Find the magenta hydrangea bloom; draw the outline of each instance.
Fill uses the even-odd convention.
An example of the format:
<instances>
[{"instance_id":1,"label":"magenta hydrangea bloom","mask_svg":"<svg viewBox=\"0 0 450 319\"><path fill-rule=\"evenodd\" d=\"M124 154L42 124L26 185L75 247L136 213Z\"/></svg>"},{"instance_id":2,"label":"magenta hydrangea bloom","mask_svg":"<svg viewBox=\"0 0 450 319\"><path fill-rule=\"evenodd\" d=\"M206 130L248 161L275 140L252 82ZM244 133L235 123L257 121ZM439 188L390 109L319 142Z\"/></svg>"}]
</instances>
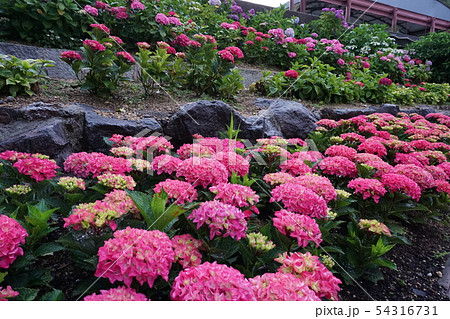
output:
<instances>
[{"instance_id":1,"label":"magenta hydrangea bloom","mask_svg":"<svg viewBox=\"0 0 450 319\"><path fill-rule=\"evenodd\" d=\"M380 198L385 195L387 191L384 187L383 183L376 179L362 178L356 178L348 183L347 187L353 189L355 193L362 195L364 200L368 198L372 198L376 204L378 203Z\"/></svg>"},{"instance_id":2,"label":"magenta hydrangea bloom","mask_svg":"<svg viewBox=\"0 0 450 319\"><path fill-rule=\"evenodd\" d=\"M330 157L325 157L319 164L320 168L324 174L333 175L352 178L357 176L358 172L355 163L351 161L347 158L342 156L334 156Z\"/></svg>"},{"instance_id":3,"label":"magenta hydrangea bloom","mask_svg":"<svg viewBox=\"0 0 450 319\"><path fill-rule=\"evenodd\" d=\"M210 239L212 240L216 235L225 237L229 236L234 239L239 240L244 237L246 237L247 223L245 219L245 214L237 208L233 206L216 201L208 201L203 203L190 214L188 218L197 224L197 228L200 228L205 223L210 229Z\"/></svg>"},{"instance_id":4,"label":"magenta hydrangea bloom","mask_svg":"<svg viewBox=\"0 0 450 319\"><path fill-rule=\"evenodd\" d=\"M201 186L205 188L211 185L215 185L226 182L229 175L227 169L223 164L218 161L213 159L196 157L192 157L181 162L177 169L176 177L184 177L187 182L191 183L194 187Z\"/></svg>"},{"instance_id":5,"label":"magenta hydrangea bloom","mask_svg":"<svg viewBox=\"0 0 450 319\"><path fill-rule=\"evenodd\" d=\"M25 239L28 235L27 231L15 220L5 215L0 215L0 268L8 268L15 260L19 256L23 255L23 250L20 246L20 244L25 244Z\"/></svg>"},{"instance_id":6,"label":"magenta hydrangea bloom","mask_svg":"<svg viewBox=\"0 0 450 319\"><path fill-rule=\"evenodd\" d=\"M202 241L194 238L188 234L184 234L182 235L177 235L172 238L173 247L175 255L175 261L181 264L183 268L195 267L201 264L202 256L199 249L203 249Z\"/></svg>"},{"instance_id":7,"label":"magenta hydrangea bloom","mask_svg":"<svg viewBox=\"0 0 450 319\"><path fill-rule=\"evenodd\" d=\"M197 199L198 194L196 190L190 183L183 181L167 179L167 180L161 182L156 185L153 189L155 193L161 193L162 189L167 193L168 197L174 199L176 204L182 205L186 202L191 202Z\"/></svg>"},{"instance_id":8,"label":"magenta hydrangea bloom","mask_svg":"<svg viewBox=\"0 0 450 319\"><path fill-rule=\"evenodd\" d=\"M386 188L391 192L402 192L409 196L414 200L419 201L421 194L421 190L418 184L414 181L406 176L398 174L392 173L382 175L381 181Z\"/></svg>"},{"instance_id":9,"label":"magenta hydrangea bloom","mask_svg":"<svg viewBox=\"0 0 450 319\"><path fill-rule=\"evenodd\" d=\"M363 151L370 154L374 154L379 156L381 157L387 155L387 151L385 146L380 142L376 140L370 138L362 142L358 147L358 151Z\"/></svg>"},{"instance_id":10,"label":"magenta hydrangea bloom","mask_svg":"<svg viewBox=\"0 0 450 319\"><path fill-rule=\"evenodd\" d=\"M221 264L206 262L196 267L192 267L181 271L174 281L171 292L171 299L175 301L254 301L256 300L252 285L244 277L244 275L234 268Z\"/></svg>"},{"instance_id":11,"label":"magenta hydrangea bloom","mask_svg":"<svg viewBox=\"0 0 450 319\"><path fill-rule=\"evenodd\" d=\"M274 173L270 173L265 175L263 179L265 182L271 185L278 185L283 184L294 179L294 178L291 174L282 172L278 172Z\"/></svg>"},{"instance_id":12,"label":"magenta hydrangea bloom","mask_svg":"<svg viewBox=\"0 0 450 319\"><path fill-rule=\"evenodd\" d=\"M298 158L292 158L285 161L284 161L280 164L280 168L282 172L286 172L295 176L297 176L307 174L311 174L312 170L308 165L304 163L302 159Z\"/></svg>"},{"instance_id":13,"label":"magenta hydrangea bloom","mask_svg":"<svg viewBox=\"0 0 450 319\"><path fill-rule=\"evenodd\" d=\"M283 234L297 239L299 247L306 247L308 243L312 241L318 246L322 241L321 237L321 233L318 225L314 219L306 215L295 213L290 212L286 210L281 210L276 212L275 213L275 217L273 219L273 225Z\"/></svg>"},{"instance_id":14,"label":"magenta hydrangea bloom","mask_svg":"<svg viewBox=\"0 0 450 319\"><path fill-rule=\"evenodd\" d=\"M105 198L101 201L114 205L120 212L126 213L139 214L139 211L132 199L127 193L126 191L122 190L113 190L112 192L105 194Z\"/></svg>"},{"instance_id":15,"label":"magenta hydrangea bloom","mask_svg":"<svg viewBox=\"0 0 450 319\"><path fill-rule=\"evenodd\" d=\"M250 163L242 156L238 154L233 151L226 151L222 152L216 152L211 158L223 164L226 168L230 176L234 172L239 176L243 176L249 173Z\"/></svg>"},{"instance_id":16,"label":"magenta hydrangea bloom","mask_svg":"<svg viewBox=\"0 0 450 319\"><path fill-rule=\"evenodd\" d=\"M341 290L339 286L342 282L337 278L319 261L319 257L312 255L309 252L303 253L285 253L274 260L282 264L278 270L279 272L290 273L302 279L308 287L309 287L316 293L317 297L329 299L337 301L338 299L338 291Z\"/></svg>"},{"instance_id":17,"label":"magenta hydrangea bloom","mask_svg":"<svg viewBox=\"0 0 450 319\"><path fill-rule=\"evenodd\" d=\"M96 293L89 295L84 298L84 301L149 301L145 295L141 293L137 293L133 288L125 287L120 287L116 288L112 288L108 290L100 290L100 294L98 296Z\"/></svg>"},{"instance_id":18,"label":"magenta hydrangea bloom","mask_svg":"<svg viewBox=\"0 0 450 319\"><path fill-rule=\"evenodd\" d=\"M254 205L259 202L259 197L254 190L247 186L236 184L226 183L222 183L215 186L210 187L210 191L215 194L216 194L215 199L220 201L223 203L238 207L245 207Z\"/></svg>"},{"instance_id":19,"label":"magenta hydrangea bloom","mask_svg":"<svg viewBox=\"0 0 450 319\"><path fill-rule=\"evenodd\" d=\"M108 278L112 284L116 281L123 281L129 288L134 278L142 285L146 282L152 287L155 279L160 276L167 281L171 266L174 261L174 254L172 242L166 234L157 230L150 231L128 227L125 229L114 232L114 238L108 240L98 251L99 261L94 276Z\"/></svg>"},{"instance_id":20,"label":"magenta hydrangea bloom","mask_svg":"<svg viewBox=\"0 0 450 319\"><path fill-rule=\"evenodd\" d=\"M8 151L1 152L0 155L0 159L14 162L20 159L23 159L31 157L31 155L30 153L26 153L13 151L7 150Z\"/></svg>"},{"instance_id":21,"label":"magenta hydrangea bloom","mask_svg":"<svg viewBox=\"0 0 450 319\"><path fill-rule=\"evenodd\" d=\"M357 153L357 151L353 148L342 145L332 145L325 151L325 155L330 156L342 156L348 158L349 160L353 160L353 159Z\"/></svg>"},{"instance_id":22,"label":"magenta hydrangea bloom","mask_svg":"<svg viewBox=\"0 0 450 319\"><path fill-rule=\"evenodd\" d=\"M37 182L54 178L56 175L56 171L59 167L53 160L37 158L38 157L29 157L31 158L19 159L13 166L18 169L19 173L30 176L32 178Z\"/></svg>"},{"instance_id":23,"label":"magenta hydrangea bloom","mask_svg":"<svg viewBox=\"0 0 450 319\"><path fill-rule=\"evenodd\" d=\"M79 177L96 177L104 173L110 173L123 175L127 172L132 171L132 166L129 160L122 158L118 158L94 152L92 153L80 152L82 153L73 153L64 161L64 170L72 173Z\"/></svg>"},{"instance_id":24,"label":"magenta hydrangea bloom","mask_svg":"<svg viewBox=\"0 0 450 319\"><path fill-rule=\"evenodd\" d=\"M411 179L418 184L421 189L422 190L434 187L434 180L431 174L424 169L416 165L410 164L399 164L393 167L392 173L397 174L403 175Z\"/></svg>"},{"instance_id":25,"label":"magenta hydrangea bloom","mask_svg":"<svg viewBox=\"0 0 450 319\"><path fill-rule=\"evenodd\" d=\"M163 174L161 173L171 174L177 171L179 166L182 162L183 161L178 158L170 155L159 155L161 156L156 156L153 160L152 165L152 169L157 172L158 175Z\"/></svg>"},{"instance_id":26,"label":"magenta hydrangea bloom","mask_svg":"<svg viewBox=\"0 0 450 319\"><path fill-rule=\"evenodd\" d=\"M99 183L100 184L113 189L126 189L133 190L136 185L136 183L132 177L130 176L123 175L119 174L108 173L104 173L104 174L97 176Z\"/></svg>"},{"instance_id":27,"label":"magenta hydrangea bloom","mask_svg":"<svg viewBox=\"0 0 450 319\"><path fill-rule=\"evenodd\" d=\"M370 160L364 163L367 165L373 167L376 171L376 173L374 175L374 177L378 178L385 174L392 172L393 166L384 161L380 159L381 160L374 160L376 161Z\"/></svg>"},{"instance_id":28,"label":"magenta hydrangea bloom","mask_svg":"<svg viewBox=\"0 0 450 319\"><path fill-rule=\"evenodd\" d=\"M301 278L289 273L275 272L277 273L266 273L261 276L257 276L253 278L249 279L249 281L253 286L257 301L321 301L321 299L316 296L315 292L308 287Z\"/></svg>"},{"instance_id":29,"label":"magenta hydrangea bloom","mask_svg":"<svg viewBox=\"0 0 450 319\"><path fill-rule=\"evenodd\" d=\"M436 180L435 183L436 191L440 192L444 192L450 195L450 183L444 180Z\"/></svg>"},{"instance_id":30,"label":"magenta hydrangea bloom","mask_svg":"<svg viewBox=\"0 0 450 319\"><path fill-rule=\"evenodd\" d=\"M19 292L15 291L10 287L12 286L7 286L6 288L2 288L0 285L0 301L7 301L8 298L12 298L18 296L19 294Z\"/></svg>"},{"instance_id":31,"label":"magenta hydrangea bloom","mask_svg":"<svg viewBox=\"0 0 450 319\"><path fill-rule=\"evenodd\" d=\"M437 166L424 166L424 169L432 175L435 181L440 180L447 180L450 178L442 168Z\"/></svg>"},{"instance_id":32,"label":"magenta hydrangea bloom","mask_svg":"<svg viewBox=\"0 0 450 319\"><path fill-rule=\"evenodd\" d=\"M371 232L378 234L383 234L391 238L391 234L389 228L384 224L376 220L374 220L360 219L358 226L362 229L366 229Z\"/></svg>"},{"instance_id":33,"label":"magenta hydrangea bloom","mask_svg":"<svg viewBox=\"0 0 450 319\"><path fill-rule=\"evenodd\" d=\"M294 178L291 182L299 184L305 187L310 189L323 198L324 198L327 203L332 200L336 199L337 195L336 191L330 180L326 177L313 174L308 174Z\"/></svg>"},{"instance_id":34,"label":"magenta hydrangea bloom","mask_svg":"<svg viewBox=\"0 0 450 319\"><path fill-rule=\"evenodd\" d=\"M177 155L178 153L180 160L184 160L194 156L197 157L210 157L214 154L214 150L211 148L207 146L205 146L199 143L195 143L193 144L185 144L180 147L177 151Z\"/></svg>"},{"instance_id":35,"label":"magenta hydrangea bloom","mask_svg":"<svg viewBox=\"0 0 450 319\"><path fill-rule=\"evenodd\" d=\"M281 201L287 210L307 215L316 218L323 218L327 216L327 205L325 200L313 191L299 184L290 182L280 185L273 189L271 193L273 195L269 202Z\"/></svg>"}]
</instances>

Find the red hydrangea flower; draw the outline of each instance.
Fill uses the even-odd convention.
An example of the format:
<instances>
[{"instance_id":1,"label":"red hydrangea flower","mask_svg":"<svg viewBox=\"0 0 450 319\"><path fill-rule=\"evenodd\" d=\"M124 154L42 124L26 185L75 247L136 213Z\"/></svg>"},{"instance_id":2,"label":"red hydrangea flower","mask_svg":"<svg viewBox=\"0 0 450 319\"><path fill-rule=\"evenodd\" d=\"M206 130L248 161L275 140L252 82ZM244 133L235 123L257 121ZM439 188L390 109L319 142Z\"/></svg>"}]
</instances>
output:
<instances>
[{"instance_id":1,"label":"red hydrangea flower","mask_svg":"<svg viewBox=\"0 0 450 319\"><path fill-rule=\"evenodd\" d=\"M285 253L274 260L282 264L278 270L279 272L290 273L302 279L308 287L309 287L316 293L317 297L331 299L337 301L338 299L338 291L341 290L339 286L342 282L337 278L319 261L319 257L311 255L311 253L307 252L303 254L301 253Z\"/></svg>"},{"instance_id":2,"label":"red hydrangea flower","mask_svg":"<svg viewBox=\"0 0 450 319\"><path fill-rule=\"evenodd\" d=\"M8 268L15 260L19 256L23 255L23 251L19 244L25 244L25 239L28 235L27 231L15 220L5 215L0 215L0 268Z\"/></svg>"},{"instance_id":3,"label":"red hydrangea flower","mask_svg":"<svg viewBox=\"0 0 450 319\"><path fill-rule=\"evenodd\" d=\"M29 158L21 159L16 162L13 166L18 169L19 173L30 176L32 178L37 182L44 180L48 180L54 178L56 175L56 169L59 168L53 160L37 158L38 157L31 157Z\"/></svg>"},{"instance_id":4,"label":"red hydrangea flower","mask_svg":"<svg viewBox=\"0 0 450 319\"><path fill-rule=\"evenodd\" d=\"M99 261L94 276L108 278L112 284L116 281L123 281L129 288L134 278L142 285L146 282L152 287L155 279L160 276L167 281L171 266L174 261L174 254L172 242L166 234L157 230L150 231L128 227L125 229L114 232L114 238L108 240L98 251Z\"/></svg>"},{"instance_id":5,"label":"red hydrangea flower","mask_svg":"<svg viewBox=\"0 0 450 319\"><path fill-rule=\"evenodd\" d=\"M236 47L227 47L224 49L232 53L235 58L244 58L244 55L240 48Z\"/></svg>"},{"instance_id":6,"label":"red hydrangea flower","mask_svg":"<svg viewBox=\"0 0 450 319\"><path fill-rule=\"evenodd\" d=\"M234 57L233 55L230 51L226 50L220 50L219 52L218 50L218 55L220 55L220 56L223 60L227 60L231 62L232 63L234 63Z\"/></svg>"},{"instance_id":7,"label":"red hydrangea flower","mask_svg":"<svg viewBox=\"0 0 450 319\"><path fill-rule=\"evenodd\" d=\"M392 85L392 80L391 80L388 78L382 78L379 80L379 84L381 85L385 85L388 86Z\"/></svg>"},{"instance_id":8,"label":"red hydrangea flower","mask_svg":"<svg viewBox=\"0 0 450 319\"><path fill-rule=\"evenodd\" d=\"M168 197L174 199L176 204L182 205L186 202L191 202L197 199L198 194L196 190L190 183L182 181L176 180L167 179L167 180L161 182L156 185L153 189L155 193L161 193L162 189L167 193Z\"/></svg>"},{"instance_id":9,"label":"red hydrangea flower","mask_svg":"<svg viewBox=\"0 0 450 319\"><path fill-rule=\"evenodd\" d=\"M289 273L275 272L277 273L266 273L261 276L258 276L248 279L253 286L257 301L321 301L321 299L316 296L315 292L308 287L301 278Z\"/></svg>"},{"instance_id":10,"label":"red hydrangea flower","mask_svg":"<svg viewBox=\"0 0 450 319\"><path fill-rule=\"evenodd\" d=\"M289 70L285 72L284 75L286 77L296 79L299 75L297 71L293 70Z\"/></svg>"},{"instance_id":11,"label":"red hydrangea flower","mask_svg":"<svg viewBox=\"0 0 450 319\"><path fill-rule=\"evenodd\" d=\"M348 183L348 188L354 189L355 193L362 195L364 200L368 198L372 198L378 204L380 197L384 196L387 191L384 187L383 183L376 179L362 178L356 178Z\"/></svg>"},{"instance_id":12,"label":"red hydrangea flower","mask_svg":"<svg viewBox=\"0 0 450 319\"><path fill-rule=\"evenodd\" d=\"M177 36L174 41L178 46L183 47L188 47L191 40L186 34L181 34Z\"/></svg>"},{"instance_id":13,"label":"red hydrangea flower","mask_svg":"<svg viewBox=\"0 0 450 319\"><path fill-rule=\"evenodd\" d=\"M203 249L202 241L194 238L188 234L184 234L172 237L172 242L175 255L175 262L181 263L183 269L200 265L201 263L202 256L199 249Z\"/></svg>"},{"instance_id":14,"label":"red hydrangea flower","mask_svg":"<svg viewBox=\"0 0 450 319\"><path fill-rule=\"evenodd\" d=\"M387 151L385 146L380 142L372 138L370 138L362 142L358 147L358 151L363 151L370 154L374 154L379 156L381 157L387 155Z\"/></svg>"},{"instance_id":15,"label":"red hydrangea flower","mask_svg":"<svg viewBox=\"0 0 450 319\"><path fill-rule=\"evenodd\" d=\"M299 214L297 213L293 213L283 209L279 211L275 212L275 216L273 219L273 225L283 234L297 239L299 247L306 247L308 243L312 241L318 246L322 241L321 237L321 233L318 225L314 219L306 215Z\"/></svg>"},{"instance_id":16,"label":"red hydrangea flower","mask_svg":"<svg viewBox=\"0 0 450 319\"><path fill-rule=\"evenodd\" d=\"M421 194L421 190L419 186L416 182L409 178L403 175L392 173L388 173L390 174L385 174L381 177L381 181L386 188L391 192L402 192L409 196L414 200L419 201Z\"/></svg>"},{"instance_id":17,"label":"red hydrangea flower","mask_svg":"<svg viewBox=\"0 0 450 319\"><path fill-rule=\"evenodd\" d=\"M229 236L234 239L239 240L244 237L246 237L247 224L244 213L236 207L216 201L209 201L201 203L199 208L195 209L189 216L188 218L197 224L197 228L200 228L204 223L210 228L210 239L212 240L216 235L225 237Z\"/></svg>"},{"instance_id":18,"label":"red hydrangea flower","mask_svg":"<svg viewBox=\"0 0 450 319\"><path fill-rule=\"evenodd\" d=\"M357 176L358 172L355 163L354 163L345 157L339 156L335 156L331 157L327 157L322 160L319 164L319 166L323 173L333 175L352 178Z\"/></svg>"},{"instance_id":19,"label":"red hydrangea flower","mask_svg":"<svg viewBox=\"0 0 450 319\"><path fill-rule=\"evenodd\" d=\"M195 267L188 268L180 272L174 281L171 292L171 299L175 301L223 301L227 300L236 301L256 301L252 286L245 278L244 275L234 268L221 264L207 262Z\"/></svg>"},{"instance_id":20,"label":"red hydrangea flower","mask_svg":"<svg viewBox=\"0 0 450 319\"><path fill-rule=\"evenodd\" d=\"M123 287L116 288L112 288L108 290L100 290L100 294L98 296L96 293L89 295L84 298L84 301L148 301L147 297L144 294L138 293L133 288Z\"/></svg>"},{"instance_id":21,"label":"red hydrangea flower","mask_svg":"<svg viewBox=\"0 0 450 319\"><path fill-rule=\"evenodd\" d=\"M273 189L271 193L273 195L269 202L281 201L287 210L307 215L316 218L323 218L327 216L327 206L325 200L313 191L299 184L288 182L289 183L282 184Z\"/></svg>"}]
</instances>

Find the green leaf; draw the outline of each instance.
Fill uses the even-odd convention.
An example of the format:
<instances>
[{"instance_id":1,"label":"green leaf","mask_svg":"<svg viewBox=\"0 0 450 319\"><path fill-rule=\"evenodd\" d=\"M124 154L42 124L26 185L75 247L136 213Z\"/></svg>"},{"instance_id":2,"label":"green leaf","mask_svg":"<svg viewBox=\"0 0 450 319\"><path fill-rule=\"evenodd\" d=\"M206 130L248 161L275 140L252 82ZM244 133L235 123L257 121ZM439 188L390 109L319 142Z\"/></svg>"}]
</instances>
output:
<instances>
[{"instance_id":1,"label":"green leaf","mask_svg":"<svg viewBox=\"0 0 450 319\"><path fill-rule=\"evenodd\" d=\"M127 193L132 199L136 206L139 210L142 216L146 222L148 226L152 225L155 219L155 215L152 210L151 208L152 196L148 194L136 191L129 191L128 189Z\"/></svg>"},{"instance_id":2,"label":"green leaf","mask_svg":"<svg viewBox=\"0 0 450 319\"><path fill-rule=\"evenodd\" d=\"M64 295L62 291L57 289L53 289L52 291L47 293L42 296L40 300L43 301L61 301L65 300Z\"/></svg>"},{"instance_id":3,"label":"green leaf","mask_svg":"<svg viewBox=\"0 0 450 319\"><path fill-rule=\"evenodd\" d=\"M391 261L383 259L377 259L373 261L376 264L382 266L387 267L394 270L398 271L397 267L395 263Z\"/></svg>"},{"instance_id":4,"label":"green leaf","mask_svg":"<svg viewBox=\"0 0 450 319\"><path fill-rule=\"evenodd\" d=\"M3 272L1 273L0 274L0 283L3 282L4 279L8 273L9 272Z\"/></svg>"},{"instance_id":5,"label":"green leaf","mask_svg":"<svg viewBox=\"0 0 450 319\"><path fill-rule=\"evenodd\" d=\"M36 257L42 256L53 255L53 253L57 252L58 251L64 250L64 246L60 245L56 243L50 243L45 243L40 246L36 249L34 253Z\"/></svg>"},{"instance_id":6,"label":"green leaf","mask_svg":"<svg viewBox=\"0 0 450 319\"><path fill-rule=\"evenodd\" d=\"M155 216L156 219L164 213L168 197L167 193L162 188L161 193L156 193L153 197L152 201L151 202L151 208Z\"/></svg>"},{"instance_id":7,"label":"green leaf","mask_svg":"<svg viewBox=\"0 0 450 319\"><path fill-rule=\"evenodd\" d=\"M13 290L15 290L20 293L19 294L18 296L14 298L14 300L19 301L33 301L36 297L39 291L38 289L24 288L16 288Z\"/></svg>"}]
</instances>

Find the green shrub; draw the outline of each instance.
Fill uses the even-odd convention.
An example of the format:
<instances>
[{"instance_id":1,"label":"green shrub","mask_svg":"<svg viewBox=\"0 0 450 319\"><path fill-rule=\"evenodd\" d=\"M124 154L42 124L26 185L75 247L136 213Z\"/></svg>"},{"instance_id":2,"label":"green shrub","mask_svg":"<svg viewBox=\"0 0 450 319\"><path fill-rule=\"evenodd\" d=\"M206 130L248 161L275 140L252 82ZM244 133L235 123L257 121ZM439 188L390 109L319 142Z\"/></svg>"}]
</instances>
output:
<instances>
[{"instance_id":1,"label":"green shrub","mask_svg":"<svg viewBox=\"0 0 450 319\"><path fill-rule=\"evenodd\" d=\"M53 61L36 59L38 60L29 59L23 60L11 55L8 56L0 54L0 94L9 94L15 97L18 94L24 93L31 95L38 91L39 84L39 80L46 77L43 73L43 68L53 66Z\"/></svg>"},{"instance_id":2,"label":"green shrub","mask_svg":"<svg viewBox=\"0 0 450 319\"><path fill-rule=\"evenodd\" d=\"M450 34L446 32L441 32L439 33L431 33L428 35L423 37L419 40L407 46L407 49L410 50L410 53L414 58L426 60L426 59L431 60L433 64L432 69L432 74L431 81L441 83L450 81Z\"/></svg>"}]
</instances>

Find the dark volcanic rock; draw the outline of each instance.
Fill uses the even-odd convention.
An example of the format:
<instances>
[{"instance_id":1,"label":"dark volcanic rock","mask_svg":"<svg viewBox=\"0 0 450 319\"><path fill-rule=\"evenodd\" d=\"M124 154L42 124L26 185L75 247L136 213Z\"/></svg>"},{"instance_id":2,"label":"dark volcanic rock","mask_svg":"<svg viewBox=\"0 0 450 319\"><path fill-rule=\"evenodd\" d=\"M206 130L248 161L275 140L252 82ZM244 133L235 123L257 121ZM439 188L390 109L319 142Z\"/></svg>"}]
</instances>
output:
<instances>
[{"instance_id":1,"label":"dark volcanic rock","mask_svg":"<svg viewBox=\"0 0 450 319\"><path fill-rule=\"evenodd\" d=\"M146 118L139 122L103 117L94 112L86 112L85 119L84 139L85 143L85 149L89 151L105 152L110 148L105 142L103 138L105 137L109 138L114 134L119 134L127 136L146 136L155 133L162 133L162 127L157 120L150 118Z\"/></svg>"},{"instance_id":2,"label":"dark volcanic rock","mask_svg":"<svg viewBox=\"0 0 450 319\"><path fill-rule=\"evenodd\" d=\"M219 137L219 132L225 132L233 114L234 124L235 128L242 127L245 121L243 117L237 113L227 104L221 101L211 101L201 100L195 102L189 103L182 106L179 111L172 115L164 129L165 134L172 137L175 144L192 143L192 134L200 134L206 137Z\"/></svg>"},{"instance_id":3,"label":"dark volcanic rock","mask_svg":"<svg viewBox=\"0 0 450 319\"><path fill-rule=\"evenodd\" d=\"M277 126L285 138L292 138L296 137L301 138L306 138L310 132L316 128L315 122L318 121L317 117L300 103L284 100L275 100L266 111L262 111L261 115L267 118L273 123L276 128Z\"/></svg>"}]
</instances>

